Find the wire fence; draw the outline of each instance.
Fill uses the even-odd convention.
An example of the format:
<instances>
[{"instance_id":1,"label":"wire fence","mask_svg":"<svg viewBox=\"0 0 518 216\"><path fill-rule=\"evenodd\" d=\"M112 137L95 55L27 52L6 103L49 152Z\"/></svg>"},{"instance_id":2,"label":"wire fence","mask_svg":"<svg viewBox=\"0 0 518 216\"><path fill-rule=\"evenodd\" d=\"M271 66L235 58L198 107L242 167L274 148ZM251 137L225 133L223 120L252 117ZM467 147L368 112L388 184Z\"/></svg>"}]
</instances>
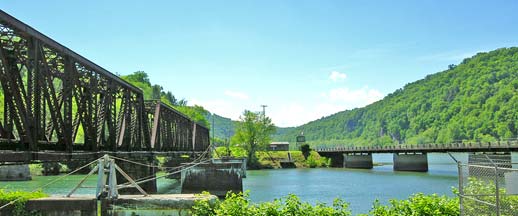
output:
<instances>
[{"instance_id":1,"label":"wire fence","mask_svg":"<svg viewBox=\"0 0 518 216\"><path fill-rule=\"evenodd\" d=\"M517 164L512 164L510 155L490 155L483 154L479 155L471 155L468 163L458 162L459 184L460 211L462 215L513 216L518 215L518 173Z\"/></svg>"}]
</instances>

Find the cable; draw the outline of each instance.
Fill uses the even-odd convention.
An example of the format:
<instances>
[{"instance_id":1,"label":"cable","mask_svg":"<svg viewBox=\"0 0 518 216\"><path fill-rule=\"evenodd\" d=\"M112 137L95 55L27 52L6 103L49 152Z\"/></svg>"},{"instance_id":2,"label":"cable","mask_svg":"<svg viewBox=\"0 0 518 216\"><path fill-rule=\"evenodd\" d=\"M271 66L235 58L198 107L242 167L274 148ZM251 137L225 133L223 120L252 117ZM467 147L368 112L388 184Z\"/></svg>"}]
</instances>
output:
<instances>
[{"instance_id":1,"label":"cable","mask_svg":"<svg viewBox=\"0 0 518 216\"><path fill-rule=\"evenodd\" d=\"M73 171L58 178L38 188L31 191L32 192L34 192L42 189L62 179L79 171L80 170L85 168L98 161L100 158L97 159L92 161ZM13 204L21 199L23 197L20 197L2 206L0 206L0 210L8 206Z\"/></svg>"},{"instance_id":2,"label":"cable","mask_svg":"<svg viewBox=\"0 0 518 216\"><path fill-rule=\"evenodd\" d=\"M165 177L181 172L181 171L189 169L199 165L205 162L210 160L211 159L206 159L208 160L202 161L200 162L190 166L184 169L180 170L170 173L167 174L162 176L152 178L140 181L136 181L135 180L136 184L140 184L144 183L161 178ZM125 183L119 186L124 187L131 184Z\"/></svg>"},{"instance_id":3,"label":"cable","mask_svg":"<svg viewBox=\"0 0 518 216\"><path fill-rule=\"evenodd\" d=\"M122 159L123 161L127 161L136 164L149 167L163 168L170 169L180 169L180 171L184 170L182 168L189 166L191 164L186 164L175 167L164 167L152 165L149 165L133 161L125 159ZM212 159L208 159L201 162L201 160L208 151L205 151L204 153L197 158L192 161L191 163L196 163L199 159L200 163L203 163L211 160ZM144 180L145 180L156 177L156 176L154 173L153 175L145 176L134 181L138 182ZM168 174L164 176L169 176L174 174L178 172L176 171L166 170ZM121 158L116 158L120 160Z\"/></svg>"},{"instance_id":4,"label":"cable","mask_svg":"<svg viewBox=\"0 0 518 216\"><path fill-rule=\"evenodd\" d=\"M132 163L138 165L144 166L152 168L167 169L175 169L183 166L174 167L160 166L149 164L142 163L134 161L127 159L122 158L114 156L110 156L110 157L118 160L127 162ZM192 161L195 161L201 158L202 158L208 153L209 149L208 147L199 157Z\"/></svg>"}]
</instances>

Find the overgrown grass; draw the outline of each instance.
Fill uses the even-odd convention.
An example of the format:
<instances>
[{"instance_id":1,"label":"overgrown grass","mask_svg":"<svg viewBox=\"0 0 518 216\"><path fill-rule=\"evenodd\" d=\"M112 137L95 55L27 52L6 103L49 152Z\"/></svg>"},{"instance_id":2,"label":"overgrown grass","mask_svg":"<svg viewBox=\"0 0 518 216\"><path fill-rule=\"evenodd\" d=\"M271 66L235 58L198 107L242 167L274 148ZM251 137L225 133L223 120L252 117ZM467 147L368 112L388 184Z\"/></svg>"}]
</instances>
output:
<instances>
[{"instance_id":1,"label":"overgrown grass","mask_svg":"<svg viewBox=\"0 0 518 216\"><path fill-rule=\"evenodd\" d=\"M49 196L41 191L32 192L20 191L5 191L1 189L0 190L0 206L2 206L12 201L17 201L12 204L14 208L13 207L12 215L20 216L23 215L32 215L30 216L39 215L35 212L28 212L25 208L25 204L28 200L33 199L48 197Z\"/></svg>"}]
</instances>

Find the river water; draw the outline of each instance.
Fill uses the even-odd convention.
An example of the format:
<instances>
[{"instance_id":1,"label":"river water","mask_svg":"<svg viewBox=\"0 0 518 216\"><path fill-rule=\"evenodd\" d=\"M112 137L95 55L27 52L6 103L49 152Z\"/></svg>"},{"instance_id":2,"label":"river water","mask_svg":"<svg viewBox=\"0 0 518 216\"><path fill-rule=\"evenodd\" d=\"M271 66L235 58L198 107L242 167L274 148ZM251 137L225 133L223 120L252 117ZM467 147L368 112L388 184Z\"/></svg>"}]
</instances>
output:
<instances>
[{"instance_id":1,"label":"river water","mask_svg":"<svg viewBox=\"0 0 518 216\"><path fill-rule=\"evenodd\" d=\"M387 203L389 199L405 199L412 194L421 192L427 194L436 193L442 195L453 196L451 191L452 187L458 187L457 166L448 154L429 154L429 172L424 173L412 172L399 172L393 171L391 154L373 154L374 163L381 163L385 165L375 167L370 170L335 168L293 169L261 170L253 170L247 171L247 178L243 179L244 190L249 190L251 199L255 202L270 201L274 199L283 197L291 193L297 195L303 200L311 203L322 202L330 204L334 198L340 198L350 203L350 207L354 214L361 213L367 213L370 209L374 200L378 199L383 203ZM13 190L33 190L57 178L56 176L34 176L33 181L19 182L0 182L0 189ZM73 175L47 187L43 191L50 194L61 195L68 193L85 175ZM169 179L161 179L157 182L160 193L179 193L178 181ZM90 188L78 190L76 194L93 194L96 189ZM97 176L93 176L86 181L85 186L95 186ZM458 160L467 161L467 154L453 154ZM518 155L513 154L513 161L517 161Z\"/></svg>"}]
</instances>

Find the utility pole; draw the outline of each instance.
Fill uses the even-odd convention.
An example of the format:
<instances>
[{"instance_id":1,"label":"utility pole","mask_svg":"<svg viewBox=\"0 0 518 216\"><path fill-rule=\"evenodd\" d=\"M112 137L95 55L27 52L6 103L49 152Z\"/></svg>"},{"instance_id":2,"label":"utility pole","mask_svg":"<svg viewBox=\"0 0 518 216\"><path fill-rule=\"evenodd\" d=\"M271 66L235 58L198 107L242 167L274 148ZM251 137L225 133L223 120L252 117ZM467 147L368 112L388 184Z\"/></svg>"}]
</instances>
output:
<instances>
[{"instance_id":1,"label":"utility pole","mask_svg":"<svg viewBox=\"0 0 518 216\"><path fill-rule=\"evenodd\" d=\"M211 114L212 120L212 126L211 124L212 128L212 144L216 144L214 143L215 131L214 115L216 114L213 113ZM216 147L214 146L213 146L214 148Z\"/></svg>"},{"instance_id":2,"label":"utility pole","mask_svg":"<svg viewBox=\"0 0 518 216\"><path fill-rule=\"evenodd\" d=\"M265 114L265 107L266 109L267 105L261 105L261 106L263 110L263 117L267 116Z\"/></svg>"}]
</instances>

